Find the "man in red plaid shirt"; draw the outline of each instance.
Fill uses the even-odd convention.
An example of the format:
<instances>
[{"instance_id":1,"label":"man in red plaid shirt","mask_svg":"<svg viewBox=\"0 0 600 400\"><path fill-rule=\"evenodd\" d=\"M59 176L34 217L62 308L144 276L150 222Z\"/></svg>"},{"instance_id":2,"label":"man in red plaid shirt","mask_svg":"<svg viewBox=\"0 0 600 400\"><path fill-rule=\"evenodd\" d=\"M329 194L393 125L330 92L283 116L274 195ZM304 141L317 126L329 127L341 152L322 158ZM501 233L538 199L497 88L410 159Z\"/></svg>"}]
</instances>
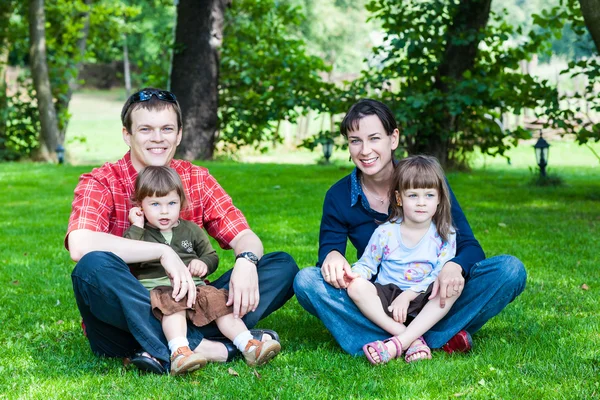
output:
<instances>
[{"instance_id":1,"label":"man in red plaid shirt","mask_svg":"<svg viewBox=\"0 0 600 400\"><path fill-rule=\"evenodd\" d=\"M263 254L262 242L249 227L243 214L233 205L232 200L205 168L173 158L182 136L181 110L175 96L170 92L148 88L131 95L122 109L123 139L131 150L116 163L108 163L82 176L76 188L65 244L72 258L77 264L72 274L74 292L92 351L98 355L113 357L129 357L138 368L157 373L165 373L170 356L160 322L152 315L149 292L129 271L127 264L159 259L172 283L176 300L181 300L187 295L188 307L194 303L196 292L192 276L179 257L168 245L126 239L121 236L129 226L128 214L133 205L131 199L137 172L149 165L168 165L176 170L183 181L189 206L182 212L181 217L194 222L205 229L225 249L232 248L236 255L235 266L211 284L216 287L229 289L228 305L233 305L234 315L241 317L250 329L260 320L279 308L293 295L292 283L298 268L292 257L282 252ZM189 323L187 336L192 349L210 361L229 361L237 350L230 342L203 338L221 336L214 323L200 329ZM264 330L251 330L257 340L278 339L276 332Z\"/></svg>"}]
</instances>

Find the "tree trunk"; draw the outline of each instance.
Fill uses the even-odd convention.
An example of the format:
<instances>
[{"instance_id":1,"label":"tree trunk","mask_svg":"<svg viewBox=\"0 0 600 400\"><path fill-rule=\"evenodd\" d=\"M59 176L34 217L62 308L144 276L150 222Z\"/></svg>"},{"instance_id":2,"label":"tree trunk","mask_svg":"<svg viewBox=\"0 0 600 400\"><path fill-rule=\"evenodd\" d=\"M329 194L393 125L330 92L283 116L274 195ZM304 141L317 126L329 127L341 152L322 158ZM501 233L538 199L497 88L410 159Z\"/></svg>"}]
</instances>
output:
<instances>
[{"instance_id":1,"label":"tree trunk","mask_svg":"<svg viewBox=\"0 0 600 400\"><path fill-rule=\"evenodd\" d=\"M38 157L48 161L56 160L56 148L58 144L59 133L57 117L55 107L53 101L48 73L46 53L45 28L45 21L44 0L30 0L29 7L30 58L31 62L32 75L37 99L41 125L41 135L40 146Z\"/></svg>"},{"instance_id":2,"label":"tree trunk","mask_svg":"<svg viewBox=\"0 0 600 400\"><path fill-rule=\"evenodd\" d=\"M218 100L219 50L223 37L224 10L232 0L180 0L177 9L177 23L175 39L175 50L172 63L171 90L178 98L183 113L183 138L178 150L178 156L188 160L201 159L211 159L213 155L218 122Z\"/></svg>"},{"instance_id":3,"label":"tree trunk","mask_svg":"<svg viewBox=\"0 0 600 400\"><path fill-rule=\"evenodd\" d=\"M77 60L74 69L74 74L71 75L68 81L68 89L65 95L60 97L57 101L57 110L62 110L60 109L69 110L68 109L73 92L77 86L77 80L80 69L85 56L90 26L90 9L92 0L85 0L86 7L86 11L80 14L80 18L82 19L84 24L76 45L77 53L74 58ZM68 120L66 120L60 128L59 143L63 144L68 124Z\"/></svg>"},{"instance_id":4,"label":"tree trunk","mask_svg":"<svg viewBox=\"0 0 600 400\"><path fill-rule=\"evenodd\" d=\"M459 4L445 35L446 39L446 45L443 57L437 72L434 87L444 93L448 93L451 89L452 82L461 80L465 72L473 68L477 54L479 42L479 33L486 25L490 14L491 0L462 0ZM449 161L449 154L452 134L456 128L457 117L452 115L448 110L439 116L438 126L441 128L435 132L419 132L419 136L410 150L411 153L425 153L437 157L442 165L447 165Z\"/></svg>"},{"instance_id":5,"label":"tree trunk","mask_svg":"<svg viewBox=\"0 0 600 400\"><path fill-rule=\"evenodd\" d=\"M124 43L123 47L124 67L124 79L126 92L126 96L129 97L131 92L131 73L130 69L129 56L127 40L127 35L125 34L123 35Z\"/></svg>"},{"instance_id":6,"label":"tree trunk","mask_svg":"<svg viewBox=\"0 0 600 400\"><path fill-rule=\"evenodd\" d=\"M10 2L4 2L0 4L0 154L4 149L4 142L6 135L7 109L7 92L6 77L8 62L8 51L9 45L7 41L8 22L12 5Z\"/></svg>"},{"instance_id":7,"label":"tree trunk","mask_svg":"<svg viewBox=\"0 0 600 400\"><path fill-rule=\"evenodd\" d=\"M5 149L4 142L6 135L7 111L7 91L6 78L8 55L8 48L1 43L0 44L0 154Z\"/></svg>"},{"instance_id":8,"label":"tree trunk","mask_svg":"<svg viewBox=\"0 0 600 400\"><path fill-rule=\"evenodd\" d=\"M586 26L591 35L594 42L597 50L600 55L600 2L597 0L579 0L579 2Z\"/></svg>"}]
</instances>

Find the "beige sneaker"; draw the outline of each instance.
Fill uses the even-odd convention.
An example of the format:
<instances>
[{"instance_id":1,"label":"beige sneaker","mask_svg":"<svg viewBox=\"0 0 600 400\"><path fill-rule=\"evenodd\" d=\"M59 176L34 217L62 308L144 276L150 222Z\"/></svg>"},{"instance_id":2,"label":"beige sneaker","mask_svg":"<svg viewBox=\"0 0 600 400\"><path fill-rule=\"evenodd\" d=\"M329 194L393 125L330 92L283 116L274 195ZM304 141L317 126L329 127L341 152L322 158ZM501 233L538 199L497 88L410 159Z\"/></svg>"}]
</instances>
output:
<instances>
[{"instance_id":1,"label":"beige sneaker","mask_svg":"<svg viewBox=\"0 0 600 400\"><path fill-rule=\"evenodd\" d=\"M281 346L279 342L275 340L268 340L264 342L253 339L248 342L245 350L242 353L248 365L253 366L259 366L265 364L275 357L281 351Z\"/></svg>"},{"instance_id":2,"label":"beige sneaker","mask_svg":"<svg viewBox=\"0 0 600 400\"><path fill-rule=\"evenodd\" d=\"M202 355L192 352L188 346L184 346L177 349L175 353L171 357L171 376L179 375L197 370L205 366L207 361Z\"/></svg>"}]
</instances>

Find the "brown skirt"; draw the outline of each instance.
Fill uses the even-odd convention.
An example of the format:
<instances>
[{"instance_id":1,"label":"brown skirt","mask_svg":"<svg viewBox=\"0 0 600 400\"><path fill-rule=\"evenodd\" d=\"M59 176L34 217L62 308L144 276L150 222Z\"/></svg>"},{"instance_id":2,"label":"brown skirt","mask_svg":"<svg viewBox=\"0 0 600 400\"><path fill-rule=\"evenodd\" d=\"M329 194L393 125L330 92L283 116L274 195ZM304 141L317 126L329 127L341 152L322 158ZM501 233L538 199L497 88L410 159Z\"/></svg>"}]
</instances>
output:
<instances>
[{"instance_id":1,"label":"brown skirt","mask_svg":"<svg viewBox=\"0 0 600 400\"><path fill-rule=\"evenodd\" d=\"M391 304L403 291L394 284L390 284L382 285L378 283L374 283L379 298L380 298L383 308L387 315L393 318L392 313L387 309ZM433 283L431 283L425 292L418 295L414 300L410 302L407 312L407 316L415 317L422 309L428 301L428 298L431 294L433 287Z\"/></svg>"},{"instance_id":2,"label":"brown skirt","mask_svg":"<svg viewBox=\"0 0 600 400\"><path fill-rule=\"evenodd\" d=\"M173 288L170 286L158 286L151 290L150 294L153 314L158 319L162 321L163 315L170 315L182 311L186 311L186 316L194 325L199 327L207 325L216 319L222 316L233 313L233 306L225 306L228 298L228 291L225 289L220 289L207 285L196 286L196 300L192 309L187 309L187 295L177 303L172 296Z\"/></svg>"}]
</instances>

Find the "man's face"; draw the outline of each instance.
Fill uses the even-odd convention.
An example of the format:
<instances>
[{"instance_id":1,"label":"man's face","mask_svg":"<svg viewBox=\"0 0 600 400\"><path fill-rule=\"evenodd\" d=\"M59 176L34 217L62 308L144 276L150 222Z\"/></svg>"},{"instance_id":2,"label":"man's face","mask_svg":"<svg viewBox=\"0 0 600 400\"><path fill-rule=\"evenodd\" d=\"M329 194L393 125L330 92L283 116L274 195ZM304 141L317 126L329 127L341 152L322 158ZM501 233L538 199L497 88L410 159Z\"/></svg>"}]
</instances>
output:
<instances>
[{"instance_id":1,"label":"man's face","mask_svg":"<svg viewBox=\"0 0 600 400\"><path fill-rule=\"evenodd\" d=\"M124 126L123 131L123 138L125 142L131 149L131 161L136 170L139 171L147 166L159 166L168 165L174 156L176 148L179 144L181 140L181 129L177 131L177 116L174 110L169 107L159 110L155 110L151 111L143 108L138 108L131 113L131 122L132 120L131 132L128 132Z\"/></svg>"}]
</instances>

